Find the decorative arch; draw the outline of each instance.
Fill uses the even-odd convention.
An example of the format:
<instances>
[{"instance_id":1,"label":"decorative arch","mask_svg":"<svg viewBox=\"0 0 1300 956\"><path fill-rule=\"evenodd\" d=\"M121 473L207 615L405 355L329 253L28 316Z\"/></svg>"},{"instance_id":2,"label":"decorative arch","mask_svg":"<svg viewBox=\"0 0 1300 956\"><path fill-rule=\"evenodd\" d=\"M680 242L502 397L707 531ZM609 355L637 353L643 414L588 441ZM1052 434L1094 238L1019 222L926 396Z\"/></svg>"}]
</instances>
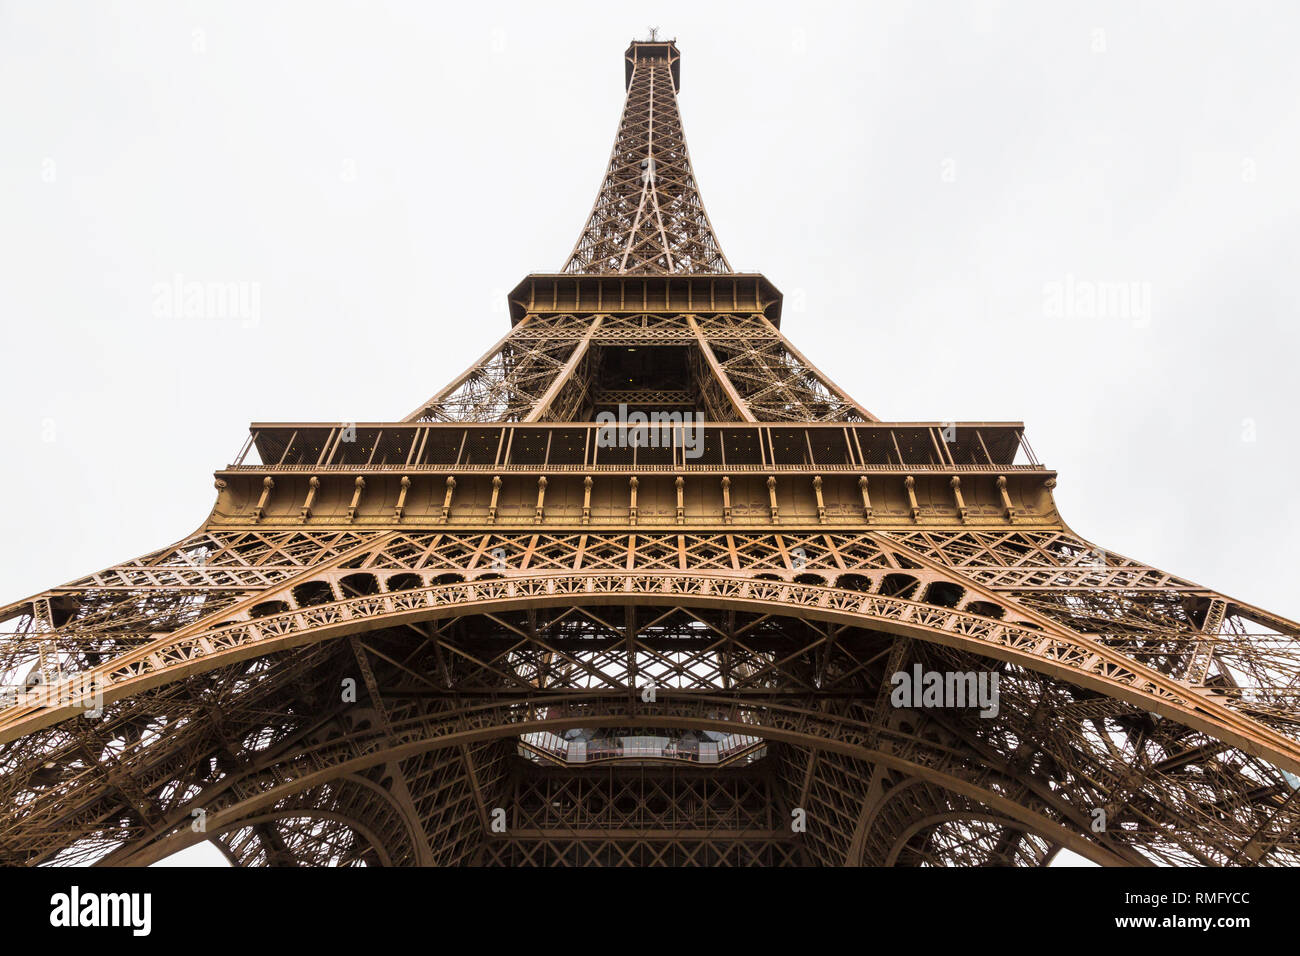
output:
<instances>
[{"instance_id":1,"label":"decorative arch","mask_svg":"<svg viewBox=\"0 0 1300 956\"><path fill-rule=\"evenodd\" d=\"M632 571L526 575L429 585L417 574L393 575L384 582L389 591L254 616L273 603L262 596L235 621L228 610L219 625L201 621L54 686L42 706L9 707L0 721L0 742L6 742L75 715L87 706L90 686L99 687L106 703L240 660L388 626L497 611L567 605L613 605L704 606L765 613L788 611L791 616L873 629L1007 661L1171 718L1271 761L1294 773L1300 773L1300 743L1227 705L1224 699L1141 665L1119 651L1006 601L999 602L1004 618L926 604L883 594L716 574L670 574ZM404 577L400 593L390 590L395 577Z\"/></svg>"},{"instance_id":2,"label":"decorative arch","mask_svg":"<svg viewBox=\"0 0 1300 956\"><path fill-rule=\"evenodd\" d=\"M416 865L428 862L423 838L417 835L410 820L389 791L361 774L346 774L318 786L286 796L267 809L223 825L209 838L219 843L232 862L242 865L248 857L259 851L272 855L266 848L267 840L250 841L251 849L237 846L233 838L244 831L275 827L282 822L306 819L330 821L351 830L362 843L353 855L353 860L381 866ZM294 860L299 863L317 864L317 860Z\"/></svg>"},{"instance_id":3,"label":"decorative arch","mask_svg":"<svg viewBox=\"0 0 1300 956\"><path fill-rule=\"evenodd\" d=\"M663 694L654 706L653 717L687 729L726 730L741 724L766 740L830 751L877 764L955 794L1102 865L1141 865L1144 861L1127 848L1088 834L1087 819L1045 787L1036 787L917 736L893 732L876 733L860 722L819 711L807 711L779 704L745 705L724 698ZM223 831L260 814L292 795L308 792L340 776L360 774L373 767L431 751L547 730L555 732L596 722L617 725L647 719L638 699L606 694L564 695L537 699L526 712L513 705L493 702L450 717L435 712L393 724L394 740L384 744L382 732L372 730L334 738L315 747L297 750L288 761L271 760L250 772L224 780L194 799L212 808L208 819ZM126 849L111 862L144 866L198 841L180 815L173 829L144 845Z\"/></svg>"}]
</instances>

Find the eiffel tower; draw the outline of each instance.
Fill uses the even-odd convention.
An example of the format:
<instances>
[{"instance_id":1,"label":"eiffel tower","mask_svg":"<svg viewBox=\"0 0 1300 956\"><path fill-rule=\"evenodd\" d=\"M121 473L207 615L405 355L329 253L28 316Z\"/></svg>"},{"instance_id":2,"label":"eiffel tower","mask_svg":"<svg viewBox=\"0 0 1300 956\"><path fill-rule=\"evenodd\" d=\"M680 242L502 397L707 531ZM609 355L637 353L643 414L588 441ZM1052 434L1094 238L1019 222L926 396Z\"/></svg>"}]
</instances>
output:
<instances>
[{"instance_id":1,"label":"eiffel tower","mask_svg":"<svg viewBox=\"0 0 1300 956\"><path fill-rule=\"evenodd\" d=\"M1018 422L882 422L825 376L785 337L781 293L764 275L733 272L704 210L678 111L681 59L675 42L651 37L625 51L626 102L597 200L562 271L529 275L509 293L510 330L466 371L398 422L254 423L236 462L216 472L216 503L199 530L175 544L4 607L0 861L11 864L145 865L206 839L239 865L1047 865L1064 849L1101 865L1244 865L1300 863L1297 624L1088 542L1066 525L1053 500L1055 473L1037 462Z\"/></svg>"}]
</instances>

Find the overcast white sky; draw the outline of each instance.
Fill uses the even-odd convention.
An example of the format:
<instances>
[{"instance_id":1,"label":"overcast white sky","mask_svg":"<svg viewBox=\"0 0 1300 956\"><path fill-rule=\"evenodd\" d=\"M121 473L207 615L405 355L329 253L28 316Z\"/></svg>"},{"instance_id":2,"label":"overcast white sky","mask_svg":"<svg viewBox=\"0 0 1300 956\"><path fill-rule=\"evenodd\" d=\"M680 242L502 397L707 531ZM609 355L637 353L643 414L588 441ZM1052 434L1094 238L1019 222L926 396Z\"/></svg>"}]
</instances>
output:
<instances>
[{"instance_id":1,"label":"overcast white sky","mask_svg":"<svg viewBox=\"0 0 1300 956\"><path fill-rule=\"evenodd\" d=\"M250 420L366 421L400 418L465 367L507 328L503 294L528 272L558 270L589 211L622 107L624 46L657 25L683 52L681 108L708 211L734 268L765 273L789 297L782 327L803 351L878 416L891 420L1025 420L1038 457L1061 473L1057 499L1073 528L1097 543L1296 619L1300 508L1295 430L1300 188L1300 7L1286 3L654 3L120 3L0 2L0 315L3 321L0 601L23 596L180 539L200 524L214 500L211 472L234 458ZM261 297L256 322L157 316L155 286L184 281L245 283ZM1061 315L1052 294L1070 283L1129 283L1150 305L1138 316L1092 315L1081 298Z\"/></svg>"}]
</instances>

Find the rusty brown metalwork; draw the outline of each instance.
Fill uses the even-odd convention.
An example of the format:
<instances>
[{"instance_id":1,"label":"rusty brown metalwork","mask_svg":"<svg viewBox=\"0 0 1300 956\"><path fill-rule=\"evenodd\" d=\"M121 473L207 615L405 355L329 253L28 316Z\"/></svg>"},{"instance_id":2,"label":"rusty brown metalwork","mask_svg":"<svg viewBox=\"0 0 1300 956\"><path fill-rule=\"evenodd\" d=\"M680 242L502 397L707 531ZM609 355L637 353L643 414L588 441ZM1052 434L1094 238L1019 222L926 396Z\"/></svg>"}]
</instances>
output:
<instances>
[{"instance_id":1,"label":"rusty brown metalwork","mask_svg":"<svg viewBox=\"0 0 1300 956\"><path fill-rule=\"evenodd\" d=\"M208 839L238 865L1048 865L1063 848L1103 865L1300 863L1299 625L1088 542L1065 524L1052 497L1057 475L1037 462L1018 422L881 422L811 364L781 332L781 293L763 276L731 272L704 211L676 105L681 59L674 42L655 40L628 47L626 103L608 170L589 219L561 273L529 275L510 293L511 330L476 363L400 422L254 424L234 462L216 472L215 506L198 531L173 545L1 608L0 862L146 864ZM898 676L913 673L997 677L996 714L953 702L895 701Z\"/></svg>"}]
</instances>

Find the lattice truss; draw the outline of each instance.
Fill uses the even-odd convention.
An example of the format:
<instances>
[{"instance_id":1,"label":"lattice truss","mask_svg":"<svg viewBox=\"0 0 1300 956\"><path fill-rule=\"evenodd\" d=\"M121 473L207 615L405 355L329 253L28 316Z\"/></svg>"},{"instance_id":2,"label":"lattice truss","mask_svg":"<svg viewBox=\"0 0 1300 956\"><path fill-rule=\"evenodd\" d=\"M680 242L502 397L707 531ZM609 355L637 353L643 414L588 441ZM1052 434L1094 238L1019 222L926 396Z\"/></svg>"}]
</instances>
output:
<instances>
[{"instance_id":1,"label":"lattice truss","mask_svg":"<svg viewBox=\"0 0 1300 956\"><path fill-rule=\"evenodd\" d=\"M726 379L734 386L750 412L758 421L870 421L872 417L800 355L777 329L762 316L750 316L748 321L727 321L733 317L723 316L721 321L701 323L701 327Z\"/></svg>"},{"instance_id":2,"label":"lattice truss","mask_svg":"<svg viewBox=\"0 0 1300 956\"><path fill-rule=\"evenodd\" d=\"M674 74L666 57L637 55L631 74L624 108L607 170L589 218L563 271L569 273L671 274L676 273L723 273L732 271L715 237L693 173L677 104Z\"/></svg>"},{"instance_id":3,"label":"lattice truss","mask_svg":"<svg viewBox=\"0 0 1300 956\"><path fill-rule=\"evenodd\" d=\"M1300 861L1295 778L1277 767L1297 742L1297 626L1058 531L831 532L786 530L748 533L209 532L6 608L1 661L8 685L34 686L93 672L106 686L103 717L66 716L19 703L2 712L0 860L11 863L146 862L208 835L239 864L568 863L1040 865L1065 846L1103 863L1293 864ZM521 734L576 727L732 729L767 741L761 760L712 770L660 761L634 780L618 772L535 765L519 756ZM994 670L1000 677L999 713L891 707L889 676L918 664L935 670ZM1250 730L1256 756L1226 740ZM793 809L805 812L805 830L789 828ZM505 810L506 831L492 830L495 809ZM638 691L650 680L659 690L651 703ZM1090 827L1099 808L1108 822L1102 833Z\"/></svg>"},{"instance_id":4,"label":"lattice truss","mask_svg":"<svg viewBox=\"0 0 1300 956\"><path fill-rule=\"evenodd\" d=\"M589 318L570 315L530 316L516 327L474 365L412 414L407 420L468 422L519 421L527 419L552 384L564 374L568 360L585 342L591 323Z\"/></svg>"},{"instance_id":5,"label":"lattice truss","mask_svg":"<svg viewBox=\"0 0 1300 956\"><path fill-rule=\"evenodd\" d=\"M806 359L763 314L726 313L674 314L634 313L601 315L565 314L528 314L492 350L408 417L407 421L592 421L598 407L626 403L631 407L683 407L698 411L708 421L870 421L875 419ZM658 381L653 388L618 389L610 381L608 358L612 350L683 350L686 357L680 381ZM662 364L666 376L673 363Z\"/></svg>"},{"instance_id":6,"label":"lattice truss","mask_svg":"<svg viewBox=\"0 0 1300 956\"><path fill-rule=\"evenodd\" d=\"M772 866L802 863L797 843L782 814L782 795L772 775L761 770L713 772L682 768L671 771L625 767L565 774L520 765L512 777L503 803L511 808L505 835L485 841L482 864L515 866L664 865L677 866Z\"/></svg>"}]
</instances>

